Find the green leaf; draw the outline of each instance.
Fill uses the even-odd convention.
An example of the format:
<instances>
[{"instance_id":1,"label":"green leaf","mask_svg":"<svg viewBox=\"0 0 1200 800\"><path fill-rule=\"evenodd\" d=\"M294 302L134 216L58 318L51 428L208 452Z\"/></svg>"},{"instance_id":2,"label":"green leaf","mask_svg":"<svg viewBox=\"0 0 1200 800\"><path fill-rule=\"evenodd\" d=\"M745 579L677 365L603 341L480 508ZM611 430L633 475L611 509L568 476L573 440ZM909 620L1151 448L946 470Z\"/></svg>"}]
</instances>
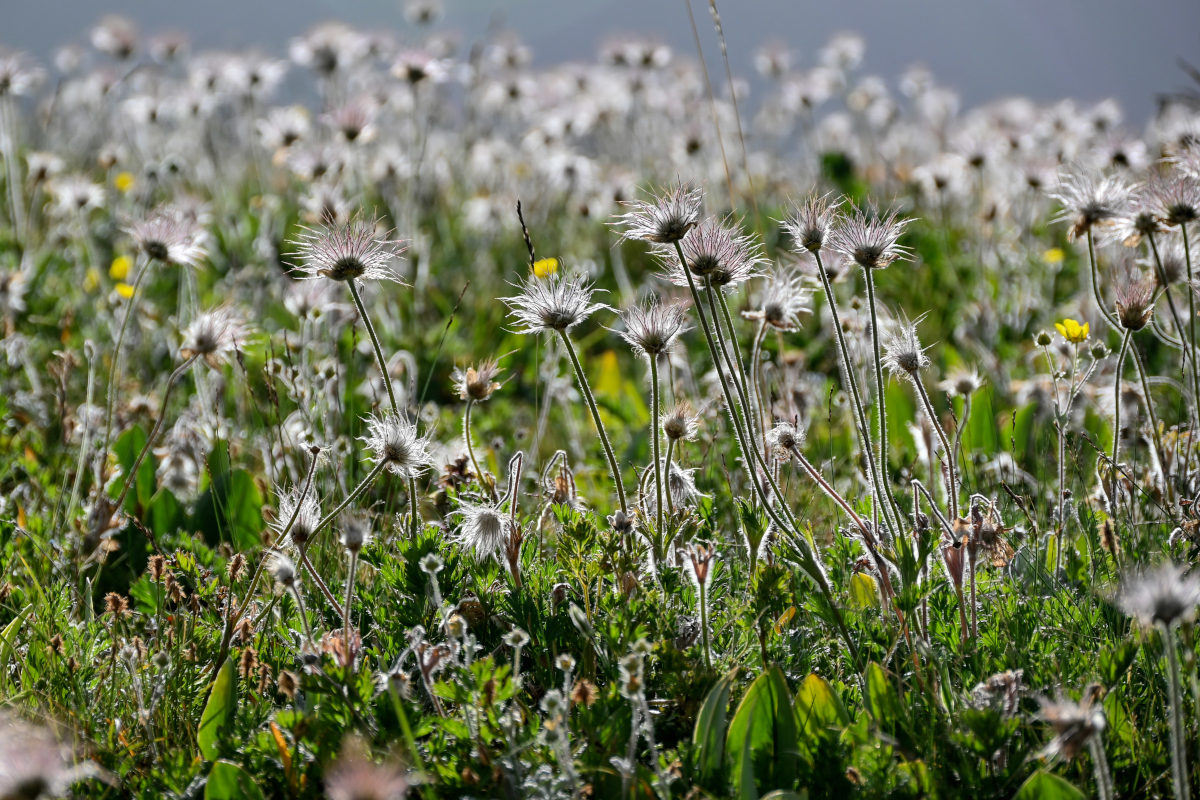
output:
<instances>
[{"instance_id":1,"label":"green leaf","mask_svg":"<svg viewBox=\"0 0 1200 800\"><path fill-rule=\"evenodd\" d=\"M992 399L992 390L990 386L985 386L974 395L972 402L971 416L967 423L963 435L963 453L975 453L991 456L1002 450Z\"/></svg>"},{"instance_id":2,"label":"green leaf","mask_svg":"<svg viewBox=\"0 0 1200 800\"><path fill-rule=\"evenodd\" d=\"M16 637L24 622L34 608L31 602L0 632L0 676L7 676L9 672L8 667L9 662L16 650Z\"/></svg>"},{"instance_id":3,"label":"green leaf","mask_svg":"<svg viewBox=\"0 0 1200 800\"><path fill-rule=\"evenodd\" d=\"M1085 794L1062 778L1044 771L1037 771L1030 776L1020 788L1014 796L1014 800L1084 800Z\"/></svg>"},{"instance_id":4,"label":"green leaf","mask_svg":"<svg viewBox=\"0 0 1200 800\"><path fill-rule=\"evenodd\" d=\"M251 475L244 470L230 470L227 456L223 454L223 448L218 446L209 457L210 486L198 500L193 518L193 527L204 533L210 545L223 541L231 541L237 550L258 547L264 524L261 512L263 498Z\"/></svg>"},{"instance_id":5,"label":"green leaf","mask_svg":"<svg viewBox=\"0 0 1200 800\"><path fill-rule=\"evenodd\" d=\"M760 800L807 800L808 796L807 790L804 790L800 793L788 790L775 790L763 795Z\"/></svg>"},{"instance_id":6,"label":"green leaf","mask_svg":"<svg viewBox=\"0 0 1200 800\"><path fill-rule=\"evenodd\" d=\"M778 665L773 665L754 681L743 698L728 729L725 748L731 759L731 779L739 797L756 800L763 789L787 787L795 784L798 766L798 735L791 694L783 674Z\"/></svg>"},{"instance_id":7,"label":"green leaf","mask_svg":"<svg viewBox=\"0 0 1200 800\"><path fill-rule=\"evenodd\" d=\"M219 743L233 722L237 699L235 674L232 660L227 659L220 669L212 688L210 696L203 712L197 734L197 738L202 755L209 760L216 760L220 753Z\"/></svg>"},{"instance_id":8,"label":"green leaf","mask_svg":"<svg viewBox=\"0 0 1200 800\"><path fill-rule=\"evenodd\" d=\"M877 583L872 575L865 573L856 573L851 579L849 585L850 602L852 607L859 610L880 607L881 601Z\"/></svg>"},{"instance_id":9,"label":"green leaf","mask_svg":"<svg viewBox=\"0 0 1200 800\"><path fill-rule=\"evenodd\" d=\"M149 502L155 490L156 480L156 463L152 454L148 454L140 465L134 488L126 499L124 510L134 515L139 507L145 507ZM138 455L146 444L148 434L139 426L135 426L122 434L114 444L113 449L123 473L127 478ZM114 493L120 493L118 487Z\"/></svg>"},{"instance_id":10,"label":"green leaf","mask_svg":"<svg viewBox=\"0 0 1200 800\"><path fill-rule=\"evenodd\" d=\"M215 763L207 779L205 789L205 800L262 800L263 796L261 791L249 774L239 766L231 762L222 760Z\"/></svg>"},{"instance_id":11,"label":"green leaf","mask_svg":"<svg viewBox=\"0 0 1200 800\"><path fill-rule=\"evenodd\" d=\"M186 511L183 506L169 490L163 489L154 495L147 510L145 523L158 537L175 532L184 527L187 519Z\"/></svg>"},{"instance_id":12,"label":"green leaf","mask_svg":"<svg viewBox=\"0 0 1200 800\"><path fill-rule=\"evenodd\" d=\"M794 708L799 727L805 739L815 739L827 737L833 729L842 727L848 723L848 715L829 683L823 678L814 673L808 675L802 682L795 697Z\"/></svg>"},{"instance_id":13,"label":"green leaf","mask_svg":"<svg viewBox=\"0 0 1200 800\"><path fill-rule=\"evenodd\" d=\"M717 775L724 760L727 722L727 708L733 683L737 670L732 670L718 680L706 697L697 718L693 736L695 767L700 782L710 781Z\"/></svg>"},{"instance_id":14,"label":"green leaf","mask_svg":"<svg viewBox=\"0 0 1200 800\"><path fill-rule=\"evenodd\" d=\"M874 716L881 726L887 729L892 729L900 719L901 713L901 701L885 672L879 664L872 662L867 669L867 684L869 705Z\"/></svg>"}]
</instances>

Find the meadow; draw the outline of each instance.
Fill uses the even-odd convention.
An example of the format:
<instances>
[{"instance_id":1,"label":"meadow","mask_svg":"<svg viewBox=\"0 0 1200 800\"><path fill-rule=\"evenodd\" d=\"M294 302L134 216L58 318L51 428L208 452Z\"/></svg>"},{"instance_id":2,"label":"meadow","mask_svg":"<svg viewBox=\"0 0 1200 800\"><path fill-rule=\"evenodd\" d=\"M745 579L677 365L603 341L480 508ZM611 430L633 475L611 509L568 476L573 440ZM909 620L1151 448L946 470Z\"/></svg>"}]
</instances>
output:
<instances>
[{"instance_id":1,"label":"meadow","mask_svg":"<svg viewBox=\"0 0 1200 800\"><path fill-rule=\"evenodd\" d=\"M865 73L862 38L842 33L805 59L777 45L756 52L757 86L646 36L615 37L579 63L537 66L517 33L500 31L468 50L438 30L434 4L410 2L410 29L394 34L322 23L281 51L193 52L183 34L142 34L132 21L108 16L45 63L7 47L0 60L0 797L357 798L1189 798L1200 789L1200 682L1194 621L1200 598L1200 370L1196 315L1200 245L1200 97L1179 96L1137 131L1114 102L1004 100L965 109L954 89L920 66L891 77Z\"/></svg>"}]
</instances>

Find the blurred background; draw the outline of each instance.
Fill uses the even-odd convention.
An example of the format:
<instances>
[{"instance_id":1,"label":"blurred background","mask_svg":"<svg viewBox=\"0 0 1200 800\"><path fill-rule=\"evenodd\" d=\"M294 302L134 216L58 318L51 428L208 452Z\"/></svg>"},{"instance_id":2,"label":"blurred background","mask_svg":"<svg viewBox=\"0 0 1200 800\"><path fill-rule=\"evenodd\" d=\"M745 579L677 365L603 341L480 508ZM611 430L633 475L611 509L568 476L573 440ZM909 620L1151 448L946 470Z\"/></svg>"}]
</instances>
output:
<instances>
[{"instance_id":1,"label":"blurred background","mask_svg":"<svg viewBox=\"0 0 1200 800\"><path fill-rule=\"evenodd\" d=\"M880 74L892 84L903 68L919 62L932 70L939 82L960 91L964 108L1004 96L1021 95L1042 101L1071 97L1089 103L1112 96L1122 104L1128 125L1137 129L1153 114L1159 94L1198 88L1180 65L1180 58L1200 66L1200 3L1196 0L1002 0L996 3L955 0L846 0L819 3L808 0L723 0L719 5L735 76L749 79L754 92L753 52L763 44L777 41L795 52L797 65L813 65L817 49L835 32L852 30L865 36L867 48L863 72ZM10 2L6 6L0 45L27 50L48 64L55 48L69 42L86 43L88 30L106 12L128 16L148 35L172 28L188 33L195 49L258 46L285 56L287 41L322 20L337 19L368 29L386 29L418 36L404 16L403 0L205 0L43 0L37 3ZM614 33L655 34L686 58L696 55L684 0L444 0L434 31L457 33L461 53L494 29L515 30L533 50L535 64L594 60L600 41ZM710 68L722 70L707 0L691 0Z\"/></svg>"}]
</instances>

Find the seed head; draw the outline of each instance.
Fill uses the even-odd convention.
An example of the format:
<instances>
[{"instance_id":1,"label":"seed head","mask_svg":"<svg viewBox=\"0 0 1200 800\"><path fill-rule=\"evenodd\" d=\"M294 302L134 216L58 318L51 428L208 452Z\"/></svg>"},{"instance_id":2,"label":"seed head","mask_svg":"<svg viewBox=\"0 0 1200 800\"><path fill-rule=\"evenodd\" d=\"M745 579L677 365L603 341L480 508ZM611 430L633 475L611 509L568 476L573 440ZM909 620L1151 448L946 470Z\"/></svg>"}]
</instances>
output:
<instances>
[{"instance_id":1,"label":"seed head","mask_svg":"<svg viewBox=\"0 0 1200 800\"><path fill-rule=\"evenodd\" d=\"M797 449L803 444L804 436L794 425L784 422L778 422L767 434L767 443L780 461L789 461L793 455L793 450Z\"/></svg>"},{"instance_id":2,"label":"seed head","mask_svg":"<svg viewBox=\"0 0 1200 800\"><path fill-rule=\"evenodd\" d=\"M915 380L920 371L930 366L930 360L926 355L917 336L916 328L923 316L911 322L902 317L891 324L883 333L881 345L884 351L882 363L889 371L898 376Z\"/></svg>"},{"instance_id":3,"label":"seed head","mask_svg":"<svg viewBox=\"0 0 1200 800\"><path fill-rule=\"evenodd\" d=\"M679 242L686 263L691 274L718 287L733 287L757 275L757 268L763 261L760 247L750 236L742 233L730 219L723 222L711 217L704 220ZM683 272L674 248L659 247L657 257L666 269L668 278L674 285L687 288L690 282Z\"/></svg>"},{"instance_id":4,"label":"seed head","mask_svg":"<svg viewBox=\"0 0 1200 800\"><path fill-rule=\"evenodd\" d=\"M502 299L510 309L510 315L518 324L517 333L526 334L545 332L564 332L584 321L595 311L606 308L604 304L592 303L593 287L581 276L565 276L561 271L543 280L531 275L519 287L519 295Z\"/></svg>"},{"instance_id":5,"label":"seed head","mask_svg":"<svg viewBox=\"0 0 1200 800\"><path fill-rule=\"evenodd\" d=\"M269 556L268 569L276 584L286 588L292 588L295 584L297 573L295 564L290 558L280 551L272 551Z\"/></svg>"},{"instance_id":6,"label":"seed head","mask_svg":"<svg viewBox=\"0 0 1200 800\"><path fill-rule=\"evenodd\" d=\"M456 368L452 375L453 382L460 399L481 402L488 400L502 385L494 380L500 371L495 360L487 359L475 366L467 367L465 371Z\"/></svg>"},{"instance_id":7,"label":"seed head","mask_svg":"<svg viewBox=\"0 0 1200 800\"><path fill-rule=\"evenodd\" d=\"M983 387L984 379L974 370L970 370L959 367L952 369L945 379L939 383L939 388L948 395L967 398Z\"/></svg>"},{"instance_id":8,"label":"seed head","mask_svg":"<svg viewBox=\"0 0 1200 800\"><path fill-rule=\"evenodd\" d=\"M1163 564L1134 575L1124 581L1116 598L1118 606L1127 614L1136 618L1143 627L1152 627L1157 624L1170 628L1180 622L1190 622L1195 619L1196 608L1200 601L1200 578L1193 574L1188 574L1186 566L1168 563Z\"/></svg>"},{"instance_id":9,"label":"seed head","mask_svg":"<svg viewBox=\"0 0 1200 800\"><path fill-rule=\"evenodd\" d=\"M683 440L692 441L696 438L699 426L699 418L689 401L685 400L681 401L662 415L660 421L664 434L673 441Z\"/></svg>"},{"instance_id":10,"label":"seed head","mask_svg":"<svg viewBox=\"0 0 1200 800\"><path fill-rule=\"evenodd\" d=\"M851 216L843 216L831 232L828 239L829 247L857 264L864 269L883 269L898 260L906 260L911 252L897 242L911 220L898 218L898 213L894 210L883 216L854 207Z\"/></svg>"},{"instance_id":11,"label":"seed head","mask_svg":"<svg viewBox=\"0 0 1200 800\"><path fill-rule=\"evenodd\" d=\"M370 451L376 464L384 464L387 470L406 479L417 477L428 467L432 460L429 450L429 439L418 435L416 425L404 418L390 412L382 415L370 415L364 419L369 427L366 436L360 437Z\"/></svg>"},{"instance_id":12,"label":"seed head","mask_svg":"<svg viewBox=\"0 0 1200 800\"><path fill-rule=\"evenodd\" d=\"M321 519L320 507L314 493L310 492L301 497L301 487L294 487L280 495L277 518L272 524L272 528L281 536L287 530L287 538L282 544L295 547L301 551L305 549ZM294 515L294 520L289 529L288 524Z\"/></svg>"},{"instance_id":13,"label":"seed head","mask_svg":"<svg viewBox=\"0 0 1200 800\"><path fill-rule=\"evenodd\" d=\"M331 800L362 800L374 798L403 798L408 791L409 783L405 769L398 764L390 762L377 764L371 759L366 743L354 736L349 736L344 743L339 757L330 768L325 778L325 795Z\"/></svg>"},{"instance_id":14,"label":"seed head","mask_svg":"<svg viewBox=\"0 0 1200 800\"><path fill-rule=\"evenodd\" d=\"M670 350L679 336L688 329L684 306L675 303L663 305L655 300L645 305L632 307L621 313L621 317L626 329L618 333L636 352L648 358L654 358Z\"/></svg>"},{"instance_id":15,"label":"seed head","mask_svg":"<svg viewBox=\"0 0 1200 800\"><path fill-rule=\"evenodd\" d=\"M477 560L483 561L493 556L498 558L502 556L508 543L512 527L511 517L493 505L462 502L458 510L462 517L462 521L453 540L465 549L472 551Z\"/></svg>"},{"instance_id":16,"label":"seed head","mask_svg":"<svg viewBox=\"0 0 1200 800\"><path fill-rule=\"evenodd\" d=\"M672 244L681 240L699 223L702 198L701 190L688 184L675 184L651 201L633 201L623 204L631 210L619 216L613 225L621 229L621 239L637 239L660 244Z\"/></svg>"},{"instance_id":17,"label":"seed head","mask_svg":"<svg viewBox=\"0 0 1200 800\"><path fill-rule=\"evenodd\" d=\"M207 254L208 237L193 214L173 206L163 206L151 212L146 218L130 223L125 229L137 246L149 259L176 266L197 267Z\"/></svg>"},{"instance_id":18,"label":"seed head","mask_svg":"<svg viewBox=\"0 0 1200 800\"><path fill-rule=\"evenodd\" d=\"M1185 174L1178 174L1170 178L1153 180L1146 188L1145 196L1147 205L1164 224L1174 227L1193 223L1200 219L1200 180Z\"/></svg>"},{"instance_id":19,"label":"seed head","mask_svg":"<svg viewBox=\"0 0 1200 800\"><path fill-rule=\"evenodd\" d=\"M1103 688L1096 684L1086 688L1080 701L1076 702L1059 694L1056 700L1041 699L1040 718L1051 726L1055 732L1055 736L1042 752L1046 757L1059 755L1069 760L1082 751L1091 738L1104 730L1106 721L1102 706L1096 702L1103 696Z\"/></svg>"},{"instance_id":20,"label":"seed head","mask_svg":"<svg viewBox=\"0 0 1200 800\"><path fill-rule=\"evenodd\" d=\"M328 278L335 281L362 280L385 280L401 282L389 266L403 254L405 247L403 241L390 239L390 231L379 236L380 221L375 219L353 219L343 225L327 218L325 223L314 228L303 227L295 240L297 263L290 265L304 279Z\"/></svg>"},{"instance_id":21,"label":"seed head","mask_svg":"<svg viewBox=\"0 0 1200 800\"><path fill-rule=\"evenodd\" d=\"M1116 288L1115 296L1117 316L1121 326L1127 330L1136 332L1144 328L1149 322L1153 312L1153 302L1156 285L1155 280L1141 277L1131 265Z\"/></svg>"},{"instance_id":22,"label":"seed head","mask_svg":"<svg viewBox=\"0 0 1200 800\"><path fill-rule=\"evenodd\" d=\"M211 368L218 368L250 337L251 329L246 324L236 317L232 309L225 306L199 314L184 331L179 353L182 358L201 357Z\"/></svg>"},{"instance_id":23,"label":"seed head","mask_svg":"<svg viewBox=\"0 0 1200 800\"><path fill-rule=\"evenodd\" d=\"M1048 194L1062 204L1063 210L1055 221L1063 221L1071 223L1070 237L1074 238L1084 234L1100 225L1109 226L1123 214L1131 196L1130 187L1120 178L1113 176L1100 176L1080 170L1059 174L1057 186Z\"/></svg>"},{"instance_id":24,"label":"seed head","mask_svg":"<svg viewBox=\"0 0 1200 800\"><path fill-rule=\"evenodd\" d=\"M764 322L775 330L789 332L798 331L800 315L812 311L809 301L813 292L805 286L802 276L796 271L781 267L766 274L767 282L762 290L757 309L742 312L743 317Z\"/></svg>"},{"instance_id":25,"label":"seed head","mask_svg":"<svg viewBox=\"0 0 1200 800\"><path fill-rule=\"evenodd\" d=\"M817 196L814 192L794 209L792 213L783 223L784 230L790 235L795 249L799 252L807 252L816 253L824 246L837 219L837 211L830 199L830 194Z\"/></svg>"}]
</instances>

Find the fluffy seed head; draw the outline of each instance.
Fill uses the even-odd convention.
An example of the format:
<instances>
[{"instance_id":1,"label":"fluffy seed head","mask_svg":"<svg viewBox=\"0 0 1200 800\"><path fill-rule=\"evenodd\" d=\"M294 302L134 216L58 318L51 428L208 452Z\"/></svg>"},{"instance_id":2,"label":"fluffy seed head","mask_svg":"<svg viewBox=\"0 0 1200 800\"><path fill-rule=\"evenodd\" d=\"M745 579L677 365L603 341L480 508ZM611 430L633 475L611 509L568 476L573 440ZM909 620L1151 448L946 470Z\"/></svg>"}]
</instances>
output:
<instances>
[{"instance_id":1,"label":"fluffy seed head","mask_svg":"<svg viewBox=\"0 0 1200 800\"><path fill-rule=\"evenodd\" d=\"M267 567L275 583L286 588L290 588L294 586L297 574L296 567L293 561L283 553L278 551L271 551Z\"/></svg>"},{"instance_id":2,"label":"fluffy seed head","mask_svg":"<svg viewBox=\"0 0 1200 800\"><path fill-rule=\"evenodd\" d=\"M219 368L251 334L251 329L235 315L231 308L222 307L199 314L188 326L183 335L183 340L180 347L180 356L184 358L202 357L208 365L214 368Z\"/></svg>"},{"instance_id":3,"label":"fluffy seed head","mask_svg":"<svg viewBox=\"0 0 1200 800\"><path fill-rule=\"evenodd\" d=\"M376 464L384 464L388 471L405 478L418 477L431 463L428 437L418 436L416 424L391 412L381 415L371 415L365 418L368 426L367 435L360 438L371 452Z\"/></svg>"},{"instance_id":4,"label":"fluffy seed head","mask_svg":"<svg viewBox=\"0 0 1200 800\"><path fill-rule=\"evenodd\" d=\"M287 530L287 537L283 543L303 551L316 529L321 517L318 501L312 492L307 493L301 498L301 487L294 487L280 495L276 520L272 523L272 527L280 536ZM295 518L289 529L288 524L291 519Z\"/></svg>"},{"instance_id":5,"label":"fluffy seed head","mask_svg":"<svg viewBox=\"0 0 1200 800\"><path fill-rule=\"evenodd\" d=\"M711 217L701 222L679 242L686 263L691 274L718 287L735 286L757 275L757 268L763 261L760 247L749 235L742 233L729 218L723 222ZM676 286L689 287L688 277L683 273L675 248L660 247L656 256L667 270L668 279Z\"/></svg>"},{"instance_id":6,"label":"fluffy seed head","mask_svg":"<svg viewBox=\"0 0 1200 800\"><path fill-rule=\"evenodd\" d=\"M792 213L783 223L783 228L790 235L795 250L815 253L821 249L828 238L837 218L837 212L832 203L829 194L819 196L813 193L794 209Z\"/></svg>"},{"instance_id":7,"label":"fluffy seed head","mask_svg":"<svg viewBox=\"0 0 1200 800\"><path fill-rule=\"evenodd\" d=\"M1200 219L1200 180L1186 174L1179 174L1167 179L1156 179L1147 186L1145 194L1147 204L1161 221L1169 226L1178 226L1190 224Z\"/></svg>"},{"instance_id":8,"label":"fluffy seed head","mask_svg":"<svg viewBox=\"0 0 1200 800\"><path fill-rule=\"evenodd\" d=\"M696 438L699 426L699 418L691 404L686 399L681 401L662 415L660 421L664 434L673 441L684 440L692 441Z\"/></svg>"},{"instance_id":9,"label":"fluffy seed head","mask_svg":"<svg viewBox=\"0 0 1200 800\"><path fill-rule=\"evenodd\" d=\"M922 317L910 322L903 317L895 321L882 332L882 345L884 352L882 363L890 372L901 377L915 379L919 372L930 365L930 361L921 345L917 335L916 328Z\"/></svg>"},{"instance_id":10,"label":"fluffy seed head","mask_svg":"<svg viewBox=\"0 0 1200 800\"><path fill-rule=\"evenodd\" d=\"M1200 578L1193 574L1188 574L1187 566L1165 563L1129 577L1122 584L1116 599L1118 606L1127 614L1135 618L1145 627L1157 625L1171 627L1178 623L1194 621L1197 606L1200 602Z\"/></svg>"},{"instance_id":11,"label":"fluffy seed head","mask_svg":"<svg viewBox=\"0 0 1200 800\"><path fill-rule=\"evenodd\" d=\"M456 368L452 375L452 380L460 399L480 402L488 400L496 390L500 388L501 384L493 379L499 374L499 369L495 360L487 359L474 366L468 367L464 370Z\"/></svg>"},{"instance_id":12,"label":"fluffy seed head","mask_svg":"<svg viewBox=\"0 0 1200 800\"><path fill-rule=\"evenodd\" d=\"M1153 312L1153 301L1156 284L1154 280L1141 277L1132 267L1117 285L1115 294L1117 317L1122 327L1130 331L1138 331L1144 328L1149 322Z\"/></svg>"},{"instance_id":13,"label":"fluffy seed head","mask_svg":"<svg viewBox=\"0 0 1200 800\"><path fill-rule=\"evenodd\" d=\"M194 215L172 206L164 206L151 212L146 218L132 222L125 229L134 241L139 250L152 260L177 266L197 267L206 256L208 240L205 231L199 225Z\"/></svg>"},{"instance_id":14,"label":"fluffy seed head","mask_svg":"<svg viewBox=\"0 0 1200 800\"><path fill-rule=\"evenodd\" d=\"M851 215L842 217L829 236L829 247L865 269L883 269L898 260L906 260L910 255L909 250L898 244L898 240L911 220L898 218L898 213L894 210L883 216L854 207Z\"/></svg>"},{"instance_id":15,"label":"fluffy seed head","mask_svg":"<svg viewBox=\"0 0 1200 800\"><path fill-rule=\"evenodd\" d=\"M621 229L621 239L637 239L660 244L672 244L681 240L699 223L702 198L701 190L688 184L675 184L650 201L632 201L625 204L629 211L618 217L614 225Z\"/></svg>"},{"instance_id":16,"label":"fluffy seed head","mask_svg":"<svg viewBox=\"0 0 1200 800\"><path fill-rule=\"evenodd\" d=\"M780 461L789 461L792 457L794 449L798 449L803 443L804 438L803 433L790 423L784 422L778 422L767 434L767 443Z\"/></svg>"},{"instance_id":17,"label":"fluffy seed head","mask_svg":"<svg viewBox=\"0 0 1200 800\"><path fill-rule=\"evenodd\" d=\"M315 228L303 227L295 240L297 263L291 265L294 272L304 279L328 278L335 281L362 280L386 280L401 282L389 266L399 258L405 247L402 241L388 238L391 232L378 235L380 224L377 219L355 219L343 224L328 220Z\"/></svg>"},{"instance_id":18,"label":"fluffy seed head","mask_svg":"<svg viewBox=\"0 0 1200 800\"><path fill-rule=\"evenodd\" d=\"M688 329L684 307L678 304L662 304L655 301L645 305L632 307L621 313L621 317L626 329L618 333L636 352L649 358L653 358L670 350L679 335Z\"/></svg>"},{"instance_id":19,"label":"fluffy seed head","mask_svg":"<svg viewBox=\"0 0 1200 800\"><path fill-rule=\"evenodd\" d=\"M809 302L812 292L804 283L802 276L796 271L785 268L771 270L766 276L767 282L762 290L757 309L742 312L745 318L764 322L775 330L790 332L798 330L800 326L800 315L812 311Z\"/></svg>"},{"instance_id":20,"label":"fluffy seed head","mask_svg":"<svg viewBox=\"0 0 1200 800\"><path fill-rule=\"evenodd\" d=\"M1040 718L1049 724L1055 732L1055 736L1042 752L1047 756L1059 755L1069 760L1082 751L1091 738L1104 730L1106 721L1102 706L1096 702L1103 694L1103 689L1096 684L1085 689L1083 698L1076 702L1060 695L1056 700L1041 699Z\"/></svg>"},{"instance_id":21,"label":"fluffy seed head","mask_svg":"<svg viewBox=\"0 0 1200 800\"><path fill-rule=\"evenodd\" d=\"M607 307L603 304L591 302L594 290L584 277L579 275L569 277L560 272L543 279L531 275L517 287L521 290L518 295L501 299L510 307L510 315L518 324L517 333L528 334L543 332L564 332L582 322L596 311Z\"/></svg>"},{"instance_id":22,"label":"fluffy seed head","mask_svg":"<svg viewBox=\"0 0 1200 800\"><path fill-rule=\"evenodd\" d=\"M1081 170L1060 174L1056 187L1048 194L1062 204L1063 210L1056 220L1071 223L1070 238L1082 235L1099 225L1110 225L1123 213L1131 197L1130 186L1116 176L1100 176Z\"/></svg>"},{"instance_id":23,"label":"fluffy seed head","mask_svg":"<svg viewBox=\"0 0 1200 800\"><path fill-rule=\"evenodd\" d=\"M512 527L511 518L497 507L490 504L478 504L463 502L458 509L463 519L454 540L463 548L472 551L477 560L482 561L494 556L498 557L502 556L507 545Z\"/></svg>"}]
</instances>

